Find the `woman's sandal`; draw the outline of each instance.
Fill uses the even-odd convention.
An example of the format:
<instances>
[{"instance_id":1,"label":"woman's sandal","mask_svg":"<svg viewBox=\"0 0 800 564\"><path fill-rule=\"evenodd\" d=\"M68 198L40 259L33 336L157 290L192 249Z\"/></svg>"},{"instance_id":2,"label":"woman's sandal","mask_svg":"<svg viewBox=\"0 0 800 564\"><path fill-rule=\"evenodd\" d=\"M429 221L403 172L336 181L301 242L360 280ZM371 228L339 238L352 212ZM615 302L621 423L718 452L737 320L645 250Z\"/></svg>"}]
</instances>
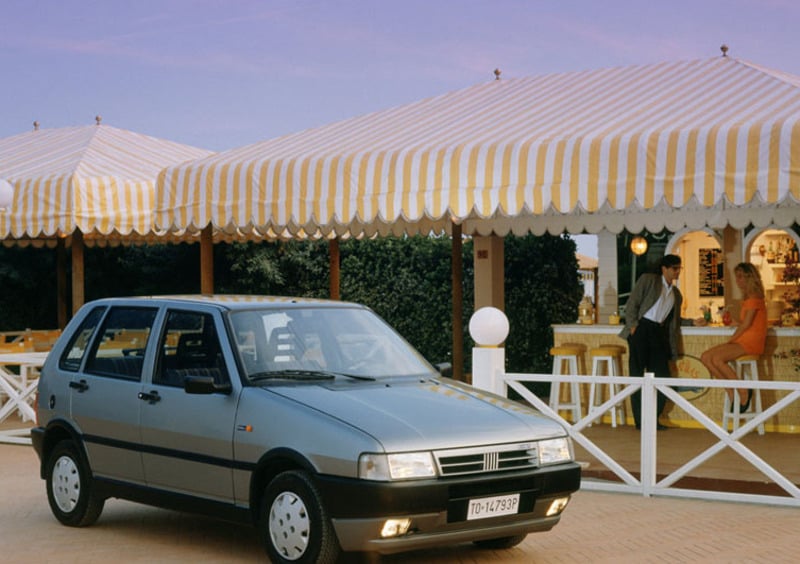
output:
<instances>
[{"instance_id":1,"label":"woman's sandal","mask_svg":"<svg viewBox=\"0 0 800 564\"><path fill-rule=\"evenodd\" d=\"M746 402L745 403L740 405L740 414L746 412L748 409L750 405L753 393L753 389L748 389L748 393Z\"/></svg>"}]
</instances>

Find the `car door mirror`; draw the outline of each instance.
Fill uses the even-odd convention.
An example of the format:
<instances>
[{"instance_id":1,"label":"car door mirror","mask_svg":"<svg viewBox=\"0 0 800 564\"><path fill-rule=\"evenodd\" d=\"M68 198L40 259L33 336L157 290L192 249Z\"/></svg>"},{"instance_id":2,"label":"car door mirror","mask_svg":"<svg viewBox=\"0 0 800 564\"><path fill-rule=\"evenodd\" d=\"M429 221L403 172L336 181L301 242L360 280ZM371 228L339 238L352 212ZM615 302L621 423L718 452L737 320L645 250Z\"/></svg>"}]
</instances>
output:
<instances>
[{"instance_id":1,"label":"car door mirror","mask_svg":"<svg viewBox=\"0 0 800 564\"><path fill-rule=\"evenodd\" d=\"M230 383L219 384L215 383L214 378L209 376L187 376L184 380L184 390L190 394L202 394L223 393L228 394L232 392L232 387Z\"/></svg>"}]
</instances>

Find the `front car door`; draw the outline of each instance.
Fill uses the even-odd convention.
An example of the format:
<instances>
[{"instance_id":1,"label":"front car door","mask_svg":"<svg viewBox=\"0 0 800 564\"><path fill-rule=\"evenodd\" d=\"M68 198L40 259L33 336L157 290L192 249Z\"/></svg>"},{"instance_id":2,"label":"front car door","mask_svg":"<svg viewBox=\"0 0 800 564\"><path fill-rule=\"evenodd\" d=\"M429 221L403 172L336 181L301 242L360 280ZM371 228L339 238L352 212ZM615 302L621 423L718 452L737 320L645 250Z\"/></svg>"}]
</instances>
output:
<instances>
[{"instance_id":1,"label":"front car door","mask_svg":"<svg viewBox=\"0 0 800 564\"><path fill-rule=\"evenodd\" d=\"M233 503L232 437L240 382L231 382L230 375L235 366L219 314L211 310L203 310L199 307L193 310L171 308L166 311L164 328L158 342L157 356L150 385L145 385L145 391L153 400L141 403L141 433L144 471L147 484L153 487ZM216 384L233 383L233 391L227 393L189 394L184 389L184 379L189 376L213 377Z\"/></svg>"}]
</instances>

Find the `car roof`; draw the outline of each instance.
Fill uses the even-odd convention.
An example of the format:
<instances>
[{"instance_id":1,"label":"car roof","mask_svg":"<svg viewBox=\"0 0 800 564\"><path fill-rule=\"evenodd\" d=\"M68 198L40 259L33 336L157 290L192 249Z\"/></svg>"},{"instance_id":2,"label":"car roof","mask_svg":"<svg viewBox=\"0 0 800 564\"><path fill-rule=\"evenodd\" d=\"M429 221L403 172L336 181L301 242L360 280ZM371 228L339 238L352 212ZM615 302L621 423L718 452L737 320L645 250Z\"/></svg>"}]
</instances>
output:
<instances>
[{"instance_id":1,"label":"car roof","mask_svg":"<svg viewBox=\"0 0 800 564\"><path fill-rule=\"evenodd\" d=\"M198 295L163 295L141 296L106 298L90 302L90 304L121 304L132 305L158 302L160 306L162 303L214 305L227 310L246 310L268 306L286 308L315 306L327 308L356 307L362 308L365 306L349 302L303 297L248 295L228 295L224 294Z\"/></svg>"}]
</instances>

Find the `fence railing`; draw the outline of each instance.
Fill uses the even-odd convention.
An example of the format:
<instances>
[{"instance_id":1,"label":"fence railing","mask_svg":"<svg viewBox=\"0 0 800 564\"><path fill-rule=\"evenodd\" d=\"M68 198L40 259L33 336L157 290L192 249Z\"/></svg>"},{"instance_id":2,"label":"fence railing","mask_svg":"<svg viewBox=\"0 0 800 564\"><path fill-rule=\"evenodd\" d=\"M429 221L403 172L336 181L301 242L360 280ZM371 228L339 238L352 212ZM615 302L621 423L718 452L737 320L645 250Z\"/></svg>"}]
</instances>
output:
<instances>
[{"instance_id":1,"label":"fence railing","mask_svg":"<svg viewBox=\"0 0 800 564\"><path fill-rule=\"evenodd\" d=\"M800 383L760 381L723 381L708 379L691 379L691 385L700 387L772 390L786 392L785 396L730 433L673 388L686 386L686 379L656 378L650 373L644 377L567 375L502 373L496 370L493 376L493 390L507 396L507 389L512 389L534 407L562 423L575 443L582 447L619 478L619 482L591 479L583 480L582 489L636 493L646 496L669 496L795 506L800 506L800 488L741 441L743 437L800 399ZM661 479L657 479L656 418L656 392L661 392L694 420L718 439L716 443ZM732 449L767 478L787 492L786 496L713 491L677 487L675 483L725 448ZM642 406L639 478L625 468L606 451L584 434L586 427L638 390L642 391ZM589 412L578 421L571 422L564 419L524 385L525 382L548 382L554 385L564 383L595 384L618 390L599 406L590 408Z\"/></svg>"}]
</instances>

